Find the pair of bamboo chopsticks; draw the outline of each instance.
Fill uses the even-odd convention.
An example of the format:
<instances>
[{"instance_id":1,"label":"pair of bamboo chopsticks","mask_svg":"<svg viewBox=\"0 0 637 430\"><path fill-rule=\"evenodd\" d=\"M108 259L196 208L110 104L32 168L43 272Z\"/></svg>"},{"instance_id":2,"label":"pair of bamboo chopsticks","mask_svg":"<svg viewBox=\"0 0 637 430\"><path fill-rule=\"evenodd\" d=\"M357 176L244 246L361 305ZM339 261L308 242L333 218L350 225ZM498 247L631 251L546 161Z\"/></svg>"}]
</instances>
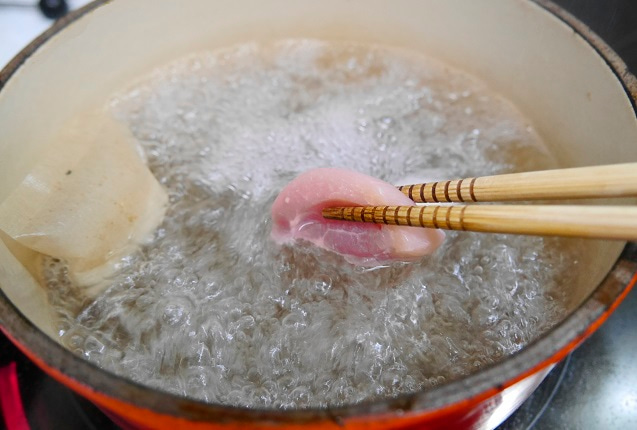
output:
<instances>
[{"instance_id":1,"label":"pair of bamboo chopsticks","mask_svg":"<svg viewBox=\"0 0 637 430\"><path fill-rule=\"evenodd\" d=\"M384 224L482 232L564 236L637 241L637 206L551 205L442 205L438 203L466 203L512 201L622 197L637 197L637 163L623 164L508 174L401 186L397 187L416 203L425 203L425 206L373 206L325 208L322 213L328 219L380 223Z\"/></svg>"}]
</instances>

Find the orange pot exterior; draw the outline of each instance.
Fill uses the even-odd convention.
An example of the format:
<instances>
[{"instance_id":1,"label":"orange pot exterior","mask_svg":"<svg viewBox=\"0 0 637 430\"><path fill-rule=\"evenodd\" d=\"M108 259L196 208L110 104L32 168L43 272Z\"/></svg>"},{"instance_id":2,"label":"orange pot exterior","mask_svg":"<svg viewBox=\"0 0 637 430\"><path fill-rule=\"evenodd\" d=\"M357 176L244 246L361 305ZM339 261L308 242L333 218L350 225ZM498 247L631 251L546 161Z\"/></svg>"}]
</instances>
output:
<instances>
[{"instance_id":1,"label":"orange pot exterior","mask_svg":"<svg viewBox=\"0 0 637 430\"><path fill-rule=\"evenodd\" d=\"M471 430L481 429L493 410L500 402L504 390L562 360L588 337L600 327L627 295L637 282L636 273L619 297L591 324L566 346L547 359L503 385L497 386L476 396L437 410L413 413L373 416L373 415L347 419L342 422L326 420L291 424L287 423L264 422L260 423L235 422L191 421L184 418L154 412L103 394L98 390L69 377L57 369L49 366L41 359L4 330L5 334L26 355L47 374L101 408L124 428L137 429L178 430L182 429L207 430L236 430L250 428L270 428L274 427L287 430L348 428L352 430L417 429L440 430L446 429Z\"/></svg>"},{"instance_id":2,"label":"orange pot exterior","mask_svg":"<svg viewBox=\"0 0 637 430\"><path fill-rule=\"evenodd\" d=\"M163 415L147 409L143 409L136 406L108 396L91 387L73 379L56 369L49 366L40 358L18 342L8 333L3 330L5 334L26 356L51 377L82 396L90 400L126 429L179 430L183 429L204 430L237 430L249 428L276 428L284 430L319 429L330 429L345 428L354 430L407 429L477 429L476 424L482 421L485 411L491 410L495 396L505 388L503 387L441 410L434 411L429 413L399 416L386 416L364 417L340 423L329 421L294 424L261 423L252 425L245 423L224 423L189 421L183 418L167 415Z\"/></svg>"}]
</instances>

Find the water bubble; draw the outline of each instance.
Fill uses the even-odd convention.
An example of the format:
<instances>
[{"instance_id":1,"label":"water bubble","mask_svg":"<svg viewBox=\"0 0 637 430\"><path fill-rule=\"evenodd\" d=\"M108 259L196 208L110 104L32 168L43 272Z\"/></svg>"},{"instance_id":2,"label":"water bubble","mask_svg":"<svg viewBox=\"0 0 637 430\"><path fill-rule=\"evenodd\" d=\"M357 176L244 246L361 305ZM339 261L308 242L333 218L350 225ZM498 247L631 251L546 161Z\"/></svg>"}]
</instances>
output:
<instances>
[{"instance_id":1,"label":"water bubble","mask_svg":"<svg viewBox=\"0 0 637 430\"><path fill-rule=\"evenodd\" d=\"M83 350L85 355L90 356L94 354L99 354L103 353L105 349L105 345L101 342L94 336L89 336L84 340Z\"/></svg>"},{"instance_id":2,"label":"water bubble","mask_svg":"<svg viewBox=\"0 0 637 430\"><path fill-rule=\"evenodd\" d=\"M323 294L327 294L330 290L332 286L332 280L330 276L326 275L321 275L316 278L315 279L314 283L314 287L319 293Z\"/></svg>"},{"instance_id":3,"label":"water bubble","mask_svg":"<svg viewBox=\"0 0 637 430\"><path fill-rule=\"evenodd\" d=\"M175 297L170 299L166 299L159 302L158 307L158 311L160 309L162 321L169 326L176 326L189 323L189 316L192 308L192 304L189 299L182 297Z\"/></svg>"}]
</instances>

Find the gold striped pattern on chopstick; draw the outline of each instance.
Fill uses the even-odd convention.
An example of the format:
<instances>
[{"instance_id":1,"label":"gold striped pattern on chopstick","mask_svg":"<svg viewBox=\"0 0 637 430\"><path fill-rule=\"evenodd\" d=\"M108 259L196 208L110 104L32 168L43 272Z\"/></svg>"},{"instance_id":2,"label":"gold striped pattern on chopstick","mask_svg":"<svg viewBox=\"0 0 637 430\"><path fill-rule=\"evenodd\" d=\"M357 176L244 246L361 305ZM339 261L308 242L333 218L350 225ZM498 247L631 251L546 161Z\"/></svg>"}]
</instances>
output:
<instances>
[{"instance_id":1,"label":"gold striped pattern on chopstick","mask_svg":"<svg viewBox=\"0 0 637 430\"><path fill-rule=\"evenodd\" d=\"M427 206L372 206L327 208L322 211L323 216L328 219L406 226L482 232L523 234L528 235L545 235L624 240L637 240L637 207L625 206L597 206L573 205L567 206L543 205L429 205Z\"/></svg>"},{"instance_id":2,"label":"gold striped pattern on chopstick","mask_svg":"<svg viewBox=\"0 0 637 430\"><path fill-rule=\"evenodd\" d=\"M398 189L416 203L438 203L451 202L458 203L533 200L568 199L637 196L637 163L625 163L621 164L562 169L506 174L399 186Z\"/></svg>"}]
</instances>

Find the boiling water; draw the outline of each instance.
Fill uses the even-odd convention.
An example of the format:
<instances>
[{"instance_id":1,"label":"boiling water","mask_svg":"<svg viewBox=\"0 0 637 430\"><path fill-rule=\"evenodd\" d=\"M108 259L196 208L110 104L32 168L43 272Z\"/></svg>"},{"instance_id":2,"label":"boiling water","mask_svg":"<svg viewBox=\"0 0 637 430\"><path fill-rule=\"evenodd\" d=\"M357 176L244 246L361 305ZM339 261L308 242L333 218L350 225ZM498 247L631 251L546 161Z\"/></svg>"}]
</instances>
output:
<instances>
[{"instance_id":1,"label":"boiling water","mask_svg":"<svg viewBox=\"0 0 637 430\"><path fill-rule=\"evenodd\" d=\"M558 284L570 283L570 270L577 262L576 241L503 235L452 233L439 251L417 263L361 268L346 264L341 257L305 244L279 248L269 238L269 209L278 192L298 173L317 167L348 167L392 182L463 177L555 166L535 132L509 104L470 77L413 53L387 48L303 41L284 41L265 46L250 44L216 52L198 54L160 69L132 89L114 98L109 109L130 127L144 149L150 168L169 193L171 205L151 243L121 261L111 287L92 302L73 285L63 262L49 258L43 266L63 343L104 368L145 384L211 402L254 407L300 408L351 403L430 388L473 372L516 351L560 319L564 312Z\"/></svg>"}]
</instances>

